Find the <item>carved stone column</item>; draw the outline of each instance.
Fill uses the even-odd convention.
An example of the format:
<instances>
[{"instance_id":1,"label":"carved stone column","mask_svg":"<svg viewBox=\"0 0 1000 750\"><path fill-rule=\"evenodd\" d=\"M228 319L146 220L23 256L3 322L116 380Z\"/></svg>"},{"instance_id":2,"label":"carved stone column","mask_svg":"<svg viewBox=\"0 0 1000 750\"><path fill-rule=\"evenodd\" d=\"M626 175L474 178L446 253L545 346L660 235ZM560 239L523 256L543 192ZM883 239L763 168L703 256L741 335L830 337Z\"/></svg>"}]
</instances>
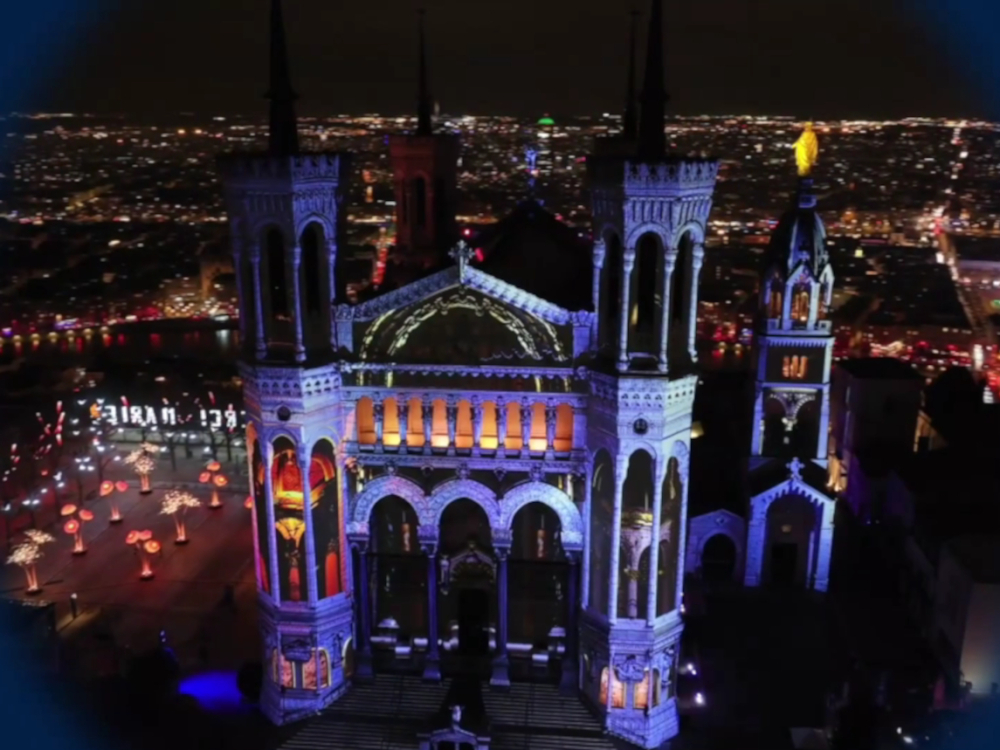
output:
<instances>
[{"instance_id":1,"label":"carved stone column","mask_svg":"<svg viewBox=\"0 0 1000 750\"><path fill-rule=\"evenodd\" d=\"M829 456L830 414L830 409L829 386L827 385L817 394L821 400L820 405L820 412L819 429L816 460L827 461Z\"/></svg>"},{"instance_id":2,"label":"carved stone column","mask_svg":"<svg viewBox=\"0 0 1000 750\"><path fill-rule=\"evenodd\" d=\"M275 532L276 526L273 483L271 467L274 461L274 451L271 442L265 442L264 458L266 462L266 469L264 473L264 487L266 506L266 521L268 525L267 534L269 555L267 562L270 581L270 594L275 603L280 603L281 595L281 590L279 574L277 538Z\"/></svg>"},{"instance_id":3,"label":"carved stone column","mask_svg":"<svg viewBox=\"0 0 1000 750\"><path fill-rule=\"evenodd\" d=\"M428 632L427 645L423 675L423 679L427 681L441 681L440 665L438 612L438 574L436 548L435 544L425 543L421 545L427 557Z\"/></svg>"},{"instance_id":4,"label":"carved stone column","mask_svg":"<svg viewBox=\"0 0 1000 750\"><path fill-rule=\"evenodd\" d=\"M424 396L422 400L422 407L421 405L424 438L423 454L430 454L432 451L433 408L433 400L428 396Z\"/></svg>"},{"instance_id":5,"label":"carved stone column","mask_svg":"<svg viewBox=\"0 0 1000 750\"><path fill-rule=\"evenodd\" d=\"M327 247L327 257L328 287L327 300L333 301L337 299L337 294L335 272L337 249L336 241L329 241ZM338 348L336 327L333 320L331 318L328 322L330 326L330 345L335 352ZM324 311L323 314L328 316L330 314Z\"/></svg>"},{"instance_id":6,"label":"carved stone column","mask_svg":"<svg viewBox=\"0 0 1000 750\"><path fill-rule=\"evenodd\" d=\"M754 441L751 450L751 455L763 455L763 444L765 428L764 421L764 402L763 387L758 385L756 389L754 408L753 426L754 430Z\"/></svg>"},{"instance_id":7,"label":"carved stone column","mask_svg":"<svg viewBox=\"0 0 1000 750\"><path fill-rule=\"evenodd\" d=\"M653 506L653 523L650 544L648 597L647 604L647 625L652 626L657 614L657 608L658 588L661 583L659 579L659 543L661 531L663 525L661 516L662 508L663 485L665 476L665 460L661 457L657 463L657 471L655 472ZM671 534L683 533L682 529L670 529ZM664 469L659 465L664 464Z\"/></svg>"},{"instance_id":8,"label":"carved stone column","mask_svg":"<svg viewBox=\"0 0 1000 750\"><path fill-rule=\"evenodd\" d=\"M267 352L267 341L265 329L264 306L262 297L261 260L261 250L258 244L254 244L251 249L251 263L253 279L254 297L254 318L256 339L255 350L258 359L265 359Z\"/></svg>"},{"instance_id":9,"label":"carved stone column","mask_svg":"<svg viewBox=\"0 0 1000 750\"><path fill-rule=\"evenodd\" d=\"M305 349L303 341L304 335L303 328L304 318L303 309L304 301L301 295L301 248L297 243L291 247L291 268L293 284L294 314L295 348L295 362L304 362L306 358Z\"/></svg>"},{"instance_id":10,"label":"carved stone column","mask_svg":"<svg viewBox=\"0 0 1000 750\"><path fill-rule=\"evenodd\" d=\"M621 535L622 531L621 514L623 495L623 487L627 466L621 461L617 461L615 469L615 489L612 533L611 556L608 574L610 578L607 615L609 624L614 624L617 620L618 592L619 583L618 577L621 548Z\"/></svg>"},{"instance_id":11,"label":"carved stone column","mask_svg":"<svg viewBox=\"0 0 1000 750\"><path fill-rule=\"evenodd\" d=\"M545 412L546 426L546 451L550 458L554 452L554 443L556 434L557 418L557 407L554 401L550 399L547 403Z\"/></svg>"},{"instance_id":12,"label":"carved stone column","mask_svg":"<svg viewBox=\"0 0 1000 750\"><path fill-rule=\"evenodd\" d=\"M818 318L818 314L821 290L819 282L814 281L810 281L810 296L808 318L808 325L810 329L814 328Z\"/></svg>"},{"instance_id":13,"label":"carved stone column","mask_svg":"<svg viewBox=\"0 0 1000 750\"><path fill-rule=\"evenodd\" d=\"M303 517L305 529L304 534L305 568L305 577L307 600L311 604L318 600L316 573L317 569L316 558L314 527L314 520L312 516L311 497L309 482L309 470L312 457L299 455L298 457L303 486Z\"/></svg>"},{"instance_id":14,"label":"carved stone column","mask_svg":"<svg viewBox=\"0 0 1000 750\"><path fill-rule=\"evenodd\" d=\"M493 661L490 685L496 688L509 688L510 684L508 671L509 663L507 647L508 637L508 559L510 550L506 547L496 547L495 552L498 559L498 615L496 649L496 655Z\"/></svg>"},{"instance_id":15,"label":"carved stone column","mask_svg":"<svg viewBox=\"0 0 1000 750\"><path fill-rule=\"evenodd\" d=\"M473 429L473 440L472 455L480 455L483 425L483 406L481 398L477 395L474 395L471 400L471 405Z\"/></svg>"},{"instance_id":16,"label":"carved stone column","mask_svg":"<svg viewBox=\"0 0 1000 750\"><path fill-rule=\"evenodd\" d=\"M446 410L448 437L448 446L447 451L449 455L455 455L456 446L458 408L457 401L453 398L449 398L446 406Z\"/></svg>"},{"instance_id":17,"label":"carved stone column","mask_svg":"<svg viewBox=\"0 0 1000 750\"><path fill-rule=\"evenodd\" d=\"M635 262L635 249L626 250L623 262L623 272L621 282L621 304L617 313L619 321L617 358L619 370L627 369L628 361L628 312L630 305L631 276Z\"/></svg>"},{"instance_id":18,"label":"carved stone column","mask_svg":"<svg viewBox=\"0 0 1000 750\"><path fill-rule=\"evenodd\" d=\"M381 395L377 394L372 397L373 405L373 417L375 433L375 450L382 453L383 447L384 421L384 403Z\"/></svg>"},{"instance_id":19,"label":"carved stone column","mask_svg":"<svg viewBox=\"0 0 1000 750\"><path fill-rule=\"evenodd\" d=\"M567 553L568 565L566 634L565 649L562 662L562 672L560 684L560 693L575 695L579 687L579 664L577 644L578 639L577 626L577 601L579 566L579 552L572 551Z\"/></svg>"},{"instance_id":20,"label":"carved stone column","mask_svg":"<svg viewBox=\"0 0 1000 750\"><path fill-rule=\"evenodd\" d=\"M498 435L498 453L502 455L506 449L506 444L508 420L508 411L506 401L503 396L498 396L495 401L497 412L496 416Z\"/></svg>"},{"instance_id":21,"label":"carved stone column","mask_svg":"<svg viewBox=\"0 0 1000 750\"><path fill-rule=\"evenodd\" d=\"M604 261L606 253L606 246L603 239L598 239L594 242L593 251L593 259L592 298L594 307L592 308L597 311L598 327L598 337L602 328L606 321L600 321L601 310L600 291Z\"/></svg>"},{"instance_id":22,"label":"carved stone column","mask_svg":"<svg viewBox=\"0 0 1000 750\"><path fill-rule=\"evenodd\" d=\"M530 441L532 425L532 418L533 412L531 403L526 397L521 400L520 408L522 441L521 453L522 457L530 457Z\"/></svg>"},{"instance_id":23,"label":"carved stone column","mask_svg":"<svg viewBox=\"0 0 1000 750\"><path fill-rule=\"evenodd\" d=\"M666 253L661 298L663 302L661 321L659 333L658 370L662 372L667 372L669 366L668 359L668 341L670 328L672 300L671 298L672 280L677 258L677 249L671 249Z\"/></svg>"},{"instance_id":24,"label":"carved stone column","mask_svg":"<svg viewBox=\"0 0 1000 750\"><path fill-rule=\"evenodd\" d=\"M369 679L373 678L371 639L371 608L370 604L371 586L369 571L368 549L369 545L368 540L362 540L353 545L358 552L359 572L359 598L358 602L360 623L359 636L362 642L357 661L356 678Z\"/></svg>"},{"instance_id":25,"label":"carved stone column","mask_svg":"<svg viewBox=\"0 0 1000 750\"><path fill-rule=\"evenodd\" d=\"M694 243L692 257L692 273L690 281L691 286L689 291L690 299L688 336L688 349L692 362L697 361L696 333L698 310L698 286L700 273L704 259L704 247L702 243Z\"/></svg>"},{"instance_id":26,"label":"carved stone column","mask_svg":"<svg viewBox=\"0 0 1000 750\"><path fill-rule=\"evenodd\" d=\"M404 453L407 451L408 429L409 405L409 394L398 394L397 401L397 409L400 438L399 450Z\"/></svg>"},{"instance_id":27,"label":"carved stone column","mask_svg":"<svg viewBox=\"0 0 1000 750\"><path fill-rule=\"evenodd\" d=\"M822 505L821 520L819 532L819 541L816 568L813 585L814 590L824 592L828 590L830 566L834 533L834 523L835 503L825 501Z\"/></svg>"}]
</instances>

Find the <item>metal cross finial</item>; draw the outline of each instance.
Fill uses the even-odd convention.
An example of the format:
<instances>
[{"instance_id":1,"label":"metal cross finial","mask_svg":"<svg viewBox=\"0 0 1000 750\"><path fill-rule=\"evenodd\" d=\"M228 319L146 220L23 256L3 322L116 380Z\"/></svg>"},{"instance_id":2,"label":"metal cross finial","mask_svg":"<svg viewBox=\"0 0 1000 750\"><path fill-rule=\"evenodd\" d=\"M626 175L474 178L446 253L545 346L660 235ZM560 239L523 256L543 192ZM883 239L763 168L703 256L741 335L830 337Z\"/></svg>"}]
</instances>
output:
<instances>
[{"instance_id":1,"label":"metal cross finial","mask_svg":"<svg viewBox=\"0 0 1000 750\"><path fill-rule=\"evenodd\" d=\"M467 266L475 255L475 250L463 241L459 241L459 243L451 250L449 254L457 263L459 267L459 271L460 281L464 281L466 274Z\"/></svg>"},{"instance_id":2,"label":"metal cross finial","mask_svg":"<svg viewBox=\"0 0 1000 750\"><path fill-rule=\"evenodd\" d=\"M794 457L788 465L791 479L801 480L801 472L804 466L798 457Z\"/></svg>"}]
</instances>

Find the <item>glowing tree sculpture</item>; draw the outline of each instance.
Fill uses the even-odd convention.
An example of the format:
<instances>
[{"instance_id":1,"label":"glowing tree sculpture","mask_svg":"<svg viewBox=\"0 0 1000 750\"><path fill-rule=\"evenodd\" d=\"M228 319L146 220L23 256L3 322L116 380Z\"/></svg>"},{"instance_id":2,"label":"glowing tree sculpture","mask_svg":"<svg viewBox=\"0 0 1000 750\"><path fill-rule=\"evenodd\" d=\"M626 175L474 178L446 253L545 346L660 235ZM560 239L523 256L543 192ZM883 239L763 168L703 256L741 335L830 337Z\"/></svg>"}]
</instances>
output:
<instances>
[{"instance_id":1,"label":"glowing tree sculpture","mask_svg":"<svg viewBox=\"0 0 1000 750\"><path fill-rule=\"evenodd\" d=\"M101 497L109 497L109 502L111 513L109 520L110 523L120 523L123 519L120 510L116 493L123 493L128 490L128 483L123 481L113 482L106 480L100 483L99 493Z\"/></svg>"},{"instance_id":2,"label":"glowing tree sculpture","mask_svg":"<svg viewBox=\"0 0 1000 750\"><path fill-rule=\"evenodd\" d=\"M141 449L131 452L124 462L132 465L134 471L140 476L140 494L147 494L151 493L150 475L155 468L155 461L150 454Z\"/></svg>"},{"instance_id":3,"label":"glowing tree sculpture","mask_svg":"<svg viewBox=\"0 0 1000 750\"><path fill-rule=\"evenodd\" d=\"M141 567L140 578L143 580L149 580L153 578L154 574L151 564L151 560L152 556L160 552L161 548L160 543L153 539L152 531L148 530L137 531L137 529L129 532L126 538L126 544L134 547L140 560Z\"/></svg>"},{"instance_id":4,"label":"glowing tree sculpture","mask_svg":"<svg viewBox=\"0 0 1000 750\"><path fill-rule=\"evenodd\" d=\"M12 549L6 563L18 565L24 571L27 582L26 593L31 594L38 594L41 590L37 576L36 565L43 555L41 546L55 541L55 537L45 532L33 529L26 532L27 541L20 543Z\"/></svg>"},{"instance_id":5,"label":"glowing tree sculpture","mask_svg":"<svg viewBox=\"0 0 1000 750\"><path fill-rule=\"evenodd\" d=\"M87 552L83 539L83 525L93 520L94 516L91 511L84 509L78 509L76 505L69 504L62 506L60 513L62 517L67 519L63 527L63 531L68 534L73 536L74 540L74 545L72 551L74 555L81 555Z\"/></svg>"},{"instance_id":6,"label":"glowing tree sculpture","mask_svg":"<svg viewBox=\"0 0 1000 750\"><path fill-rule=\"evenodd\" d=\"M205 470L199 475L199 481L203 483L210 483L212 486L212 493L211 500L208 507L214 509L224 507L219 497L218 489L224 487L228 484L228 479L221 472L221 466L218 461L212 460L207 465Z\"/></svg>"},{"instance_id":7,"label":"glowing tree sculpture","mask_svg":"<svg viewBox=\"0 0 1000 750\"><path fill-rule=\"evenodd\" d=\"M178 490L172 490L166 494L162 502L161 514L173 516L177 534L175 542L180 545L188 542L184 519L184 515L189 508L201 507L201 501L189 493Z\"/></svg>"}]
</instances>

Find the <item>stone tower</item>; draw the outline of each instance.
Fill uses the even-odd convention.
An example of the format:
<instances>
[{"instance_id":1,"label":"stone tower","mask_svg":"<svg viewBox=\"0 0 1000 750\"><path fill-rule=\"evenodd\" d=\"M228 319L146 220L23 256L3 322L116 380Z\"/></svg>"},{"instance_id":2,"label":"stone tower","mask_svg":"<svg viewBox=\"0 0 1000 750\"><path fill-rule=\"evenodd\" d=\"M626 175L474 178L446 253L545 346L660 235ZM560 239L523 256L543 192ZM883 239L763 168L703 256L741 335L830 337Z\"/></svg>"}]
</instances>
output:
<instances>
[{"instance_id":1,"label":"stone tower","mask_svg":"<svg viewBox=\"0 0 1000 750\"><path fill-rule=\"evenodd\" d=\"M433 119L433 100L428 83L423 17L422 10L419 15L418 116L416 132L390 137L390 156L394 178L396 206L396 247L397 261L410 266L426 267L435 265L444 259L458 238L456 223L457 191L457 171L459 156L459 140L455 134L435 133Z\"/></svg>"},{"instance_id":2,"label":"stone tower","mask_svg":"<svg viewBox=\"0 0 1000 750\"><path fill-rule=\"evenodd\" d=\"M675 691L678 650L683 625L681 613L692 413L697 378L694 367L698 286L706 228L718 166L716 161L668 155L664 130L665 100L661 0L653 0L636 146L627 157L603 152L590 160L595 239L593 300L596 312L597 351L589 403L587 442L591 460L589 483L589 526L584 593L585 610L580 629L582 690L602 716L609 733L651 749L679 732Z\"/></svg>"},{"instance_id":3,"label":"stone tower","mask_svg":"<svg viewBox=\"0 0 1000 750\"><path fill-rule=\"evenodd\" d=\"M834 281L826 247L825 228L815 209L816 203L810 175L800 176L794 205L781 219L772 237L761 279L759 312L755 335L755 399L750 466L754 469L772 459L789 459L794 457L826 466L830 404L830 378L834 340L829 313Z\"/></svg>"},{"instance_id":4,"label":"stone tower","mask_svg":"<svg viewBox=\"0 0 1000 750\"><path fill-rule=\"evenodd\" d=\"M297 720L330 703L344 690L353 667L352 611L349 596L350 570L344 550L343 471L338 449L343 428L331 317L336 290L335 267L348 162L344 154L300 152L280 0L271 0L270 111L269 147L264 152L228 154L219 159L241 306L241 337L245 347L240 365L248 421L247 438L253 508L252 516L265 675L261 698L262 711L277 725Z\"/></svg>"}]
</instances>

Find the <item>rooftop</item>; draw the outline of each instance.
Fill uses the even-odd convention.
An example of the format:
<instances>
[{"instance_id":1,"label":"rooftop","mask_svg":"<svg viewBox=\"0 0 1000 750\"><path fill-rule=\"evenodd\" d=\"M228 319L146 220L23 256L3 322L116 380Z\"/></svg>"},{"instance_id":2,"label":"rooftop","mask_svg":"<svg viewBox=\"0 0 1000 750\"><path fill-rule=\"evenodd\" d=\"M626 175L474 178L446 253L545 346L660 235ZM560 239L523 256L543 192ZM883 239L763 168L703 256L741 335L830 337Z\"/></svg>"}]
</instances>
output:
<instances>
[{"instance_id":1,"label":"rooftop","mask_svg":"<svg viewBox=\"0 0 1000 750\"><path fill-rule=\"evenodd\" d=\"M851 358L840 361L837 366L856 378L887 380L923 380L920 375L911 364L892 357L873 357L869 358Z\"/></svg>"}]
</instances>

